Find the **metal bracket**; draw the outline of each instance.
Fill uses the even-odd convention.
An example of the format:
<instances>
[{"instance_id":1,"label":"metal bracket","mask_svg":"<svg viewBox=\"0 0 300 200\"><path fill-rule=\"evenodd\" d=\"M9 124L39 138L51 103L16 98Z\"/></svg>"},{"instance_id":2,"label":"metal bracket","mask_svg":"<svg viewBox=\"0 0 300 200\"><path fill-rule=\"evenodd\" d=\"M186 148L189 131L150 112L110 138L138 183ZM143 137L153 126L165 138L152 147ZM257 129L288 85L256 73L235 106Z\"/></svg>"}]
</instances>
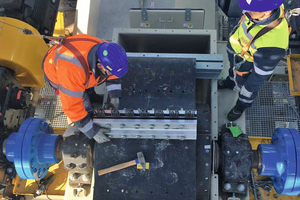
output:
<instances>
[{"instance_id":1,"label":"metal bracket","mask_svg":"<svg viewBox=\"0 0 300 200\"><path fill-rule=\"evenodd\" d=\"M186 8L185 13L185 20L187 21L191 21L191 9L190 8Z\"/></svg>"},{"instance_id":2,"label":"metal bracket","mask_svg":"<svg viewBox=\"0 0 300 200\"><path fill-rule=\"evenodd\" d=\"M94 119L93 122L101 126L110 128L111 130L107 135L111 138L116 138L129 139L127 138L136 139L163 139L170 140L168 139L183 140L197 140L197 120L189 120L179 119L175 120L165 119L114 119Z\"/></svg>"},{"instance_id":3,"label":"metal bracket","mask_svg":"<svg viewBox=\"0 0 300 200\"><path fill-rule=\"evenodd\" d=\"M141 10L142 18L143 21L147 21L148 20L147 9L146 8L142 8Z\"/></svg>"}]
</instances>

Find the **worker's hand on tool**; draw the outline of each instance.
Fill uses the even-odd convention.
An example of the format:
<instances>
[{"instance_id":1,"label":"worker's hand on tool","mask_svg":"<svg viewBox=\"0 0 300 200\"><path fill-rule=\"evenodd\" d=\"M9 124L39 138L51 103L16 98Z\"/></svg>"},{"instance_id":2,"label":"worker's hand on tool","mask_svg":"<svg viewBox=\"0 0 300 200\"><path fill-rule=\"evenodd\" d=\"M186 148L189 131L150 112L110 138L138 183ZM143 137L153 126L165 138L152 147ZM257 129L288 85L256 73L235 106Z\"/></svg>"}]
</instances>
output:
<instances>
[{"instance_id":1,"label":"worker's hand on tool","mask_svg":"<svg viewBox=\"0 0 300 200\"><path fill-rule=\"evenodd\" d=\"M110 103L111 103L113 108L117 110L118 110L119 104L119 98L117 97L113 98L112 97Z\"/></svg>"},{"instance_id":2,"label":"worker's hand on tool","mask_svg":"<svg viewBox=\"0 0 300 200\"><path fill-rule=\"evenodd\" d=\"M109 133L110 131L110 129L105 127L101 127L101 126L94 124L96 125L95 129L97 130L95 131L96 133L93 138L96 142L101 143L107 142L110 141L109 137L106 136L105 133Z\"/></svg>"}]
</instances>

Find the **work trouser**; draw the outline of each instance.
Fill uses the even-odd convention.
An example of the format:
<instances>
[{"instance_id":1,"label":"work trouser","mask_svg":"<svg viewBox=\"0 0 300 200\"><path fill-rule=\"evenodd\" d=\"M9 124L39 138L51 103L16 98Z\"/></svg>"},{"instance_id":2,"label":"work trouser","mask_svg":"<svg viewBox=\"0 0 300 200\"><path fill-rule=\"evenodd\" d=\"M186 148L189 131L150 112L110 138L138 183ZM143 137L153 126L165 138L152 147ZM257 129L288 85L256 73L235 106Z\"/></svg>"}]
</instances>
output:
<instances>
[{"instance_id":1,"label":"work trouser","mask_svg":"<svg viewBox=\"0 0 300 200\"><path fill-rule=\"evenodd\" d=\"M251 73L251 69L253 68L253 63L251 62L246 62L242 64L238 72L235 69L232 63L232 59L233 54L228 54L229 59L230 63L229 74L226 79L224 83L227 88L234 90L239 92L239 97L236 103L237 108L240 110L244 111L247 107L251 107L252 104L258 93L258 91L253 92L251 96L249 97L244 96L240 91L247 80Z\"/></svg>"}]
</instances>

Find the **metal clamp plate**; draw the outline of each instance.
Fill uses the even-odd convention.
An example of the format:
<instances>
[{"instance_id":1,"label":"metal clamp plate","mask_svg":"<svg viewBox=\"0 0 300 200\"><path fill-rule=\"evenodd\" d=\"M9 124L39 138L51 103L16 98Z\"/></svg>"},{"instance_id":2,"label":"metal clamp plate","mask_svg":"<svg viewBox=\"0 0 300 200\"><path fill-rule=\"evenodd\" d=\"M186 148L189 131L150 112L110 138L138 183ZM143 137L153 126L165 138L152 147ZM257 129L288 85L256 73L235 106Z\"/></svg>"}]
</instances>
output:
<instances>
[{"instance_id":1,"label":"metal clamp plate","mask_svg":"<svg viewBox=\"0 0 300 200\"><path fill-rule=\"evenodd\" d=\"M107 135L112 138L120 138L127 139L125 138L138 139L163 139L192 140L196 140L197 136L196 132L197 128L197 120L185 120L155 119L94 119L93 122L102 126L107 127L112 129Z\"/></svg>"}]
</instances>

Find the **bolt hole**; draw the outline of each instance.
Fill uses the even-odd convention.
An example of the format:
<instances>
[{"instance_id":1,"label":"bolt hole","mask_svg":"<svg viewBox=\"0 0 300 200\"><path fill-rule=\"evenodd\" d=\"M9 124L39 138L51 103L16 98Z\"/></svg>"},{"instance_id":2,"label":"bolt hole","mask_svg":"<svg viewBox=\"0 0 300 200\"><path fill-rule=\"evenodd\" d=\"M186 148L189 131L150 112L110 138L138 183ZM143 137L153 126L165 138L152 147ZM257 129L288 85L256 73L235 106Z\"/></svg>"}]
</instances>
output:
<instances>
[{"instance_id":1,"label":"bolt hole","mask_svg":"<svg viewBox=\"0 0 300 200\"><path fill-rule=\"evenodd\" d=\"M147 92L147 90L144 91Z\"/></svg>"},{"instance_id":2,"label":"bolt hole","mask_svg":"<svg viewBox=\"0 0 300 200\"><path fill-rule=\"evenodd\" d=\"M185 91L182 91L182 93L185 93Z\"/></svg>"},{"instance_id":3,"label":"bolt hole","mask_svg":"<svg viewBox=\"0 0 300 200\"><path fill-rule=\"evenodd\" d=\"M138 193L138 190L136 190L136 193Z\"/></svg>"},{"instance_id":4,"label":"bolt hole","mask_svg":"<svg viewBox=\"0 0 300 200\"><path fill-rule=\"evenodd\" d=\"M153 191L150 191L151 194L153 194Z\"/></svg>"},{"instance_id":5,"label":"bolt hole","mask_svg":"<svg viewBox=\"0 0 300 200\"><path fill-rule=\"evenodd\" d=\"M157 92L160 92L160 90L157 90Z\"/></svg>"},{"instance_id":6,"label":"bolt hole","mask_svg":"<svg viewBox=\"0 0 300 200\"><path fill-rule=\"evenodd\" d=\"M172 90L170 90L170 93L172 93Z\"/></svg>"},{"instance_id":7,"label":"bolt hole","mask_svg":"<svg viewBox=\"0 0 300 200\"><path fill-rule=\"evenodd\" d=\"M180 195L183 195L182 191L181 193L180 191Z\"/></svg>"},{"instance_id":8,"label":"bolt hole","mask_svg":"<svg viewBox=\"0 0 300 200\"><path fill-rule=\"evenodd\" d=\"M19 117L20 116L15 117L18 119Z\"/></svg>"}]
</instances>

